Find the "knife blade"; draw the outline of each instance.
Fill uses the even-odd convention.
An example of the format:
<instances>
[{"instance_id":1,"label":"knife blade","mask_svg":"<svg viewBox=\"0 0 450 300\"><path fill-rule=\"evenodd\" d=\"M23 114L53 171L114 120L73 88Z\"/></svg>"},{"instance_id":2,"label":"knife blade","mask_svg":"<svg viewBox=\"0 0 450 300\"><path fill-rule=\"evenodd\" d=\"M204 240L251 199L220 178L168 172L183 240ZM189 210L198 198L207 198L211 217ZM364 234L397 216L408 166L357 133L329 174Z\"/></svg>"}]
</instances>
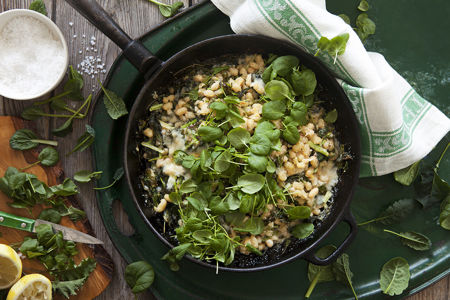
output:
<instances>
[{"instance_id":1,"label":"knife blade","mask_svg":"<svg viewBox=\"0 0 450 300\"><path fill-rule=\"evenodd\" d=\"M104 244L101 240L87 234L71 228L43 220L38 219L36 220L18 216L8 213L0 211L0 226L3 226L22 230L32 232L36 232L36 226L42 224L46 224L51 225L53 230L58 232L62 232L64 240L70 240L76 242L88 244Z\"/></svg>"}]
</instances>

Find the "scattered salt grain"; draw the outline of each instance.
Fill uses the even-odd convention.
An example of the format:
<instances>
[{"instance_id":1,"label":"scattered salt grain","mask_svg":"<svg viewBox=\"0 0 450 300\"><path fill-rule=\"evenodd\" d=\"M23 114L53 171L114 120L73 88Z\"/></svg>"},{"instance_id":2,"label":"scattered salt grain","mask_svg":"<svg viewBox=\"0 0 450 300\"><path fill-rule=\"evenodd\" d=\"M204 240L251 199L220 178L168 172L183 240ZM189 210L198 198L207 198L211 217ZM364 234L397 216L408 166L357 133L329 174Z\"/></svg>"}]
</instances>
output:
<instances>
[{"instance_id":1,"label":"scattered salt grain","mask_svg":"<svg viewBox=\"0 0 450 300\"><path fill-rule=\"evenodd\" d=\"M32 97L50 88L54 83L58 81L62 71L65 67L66 59L62 42L50 31L44 23L34 17L24 16L19 16L12 19L4 26L0 32L0 89L6 94L14 95L21 98Z\"/></svg>"},{"instance_id":2,"label":"scattered salt grain","mask_svg":"<svg viewBox=\"0 0 450 300\"><path fill-rule=\"evenodd\" d=\"M72 22L70 22L68 23L70 27L72 27L74 23Z\"/></svg>"}]
</instances>

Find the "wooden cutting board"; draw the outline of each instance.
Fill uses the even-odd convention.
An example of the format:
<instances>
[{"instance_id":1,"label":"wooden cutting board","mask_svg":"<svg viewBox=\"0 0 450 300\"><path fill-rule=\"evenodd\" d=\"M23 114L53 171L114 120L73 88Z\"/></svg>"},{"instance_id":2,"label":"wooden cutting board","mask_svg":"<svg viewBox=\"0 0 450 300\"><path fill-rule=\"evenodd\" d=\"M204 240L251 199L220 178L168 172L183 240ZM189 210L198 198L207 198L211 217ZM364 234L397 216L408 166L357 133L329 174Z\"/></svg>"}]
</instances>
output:
<instances>
[{"instance_id":1,"label":"wooden cutting board","mask_svg":"<svg viewBox=\"0 0 450 300\"><path fill-rule=\"evenodd\" d=\"M89 257L94 258L97 262L96 268L92 273L84 285L79 291L77 296L72 296L70 299L90 300L96 297L107 287L112 277L113 269L113 263L110 257L102 246L98 245L77 244L79 254L74 258L77 263L83 259ZM0 177L2 177L9 166L19 169L37 161L38 152L34 149L25 151L19 151L11 149L9 145L9 140L16 130L24 128L24 122L18 118L6 116L0 116ZM36 175L40 180L45 182L50 186L58 184L64 179L63 171L58 165L51 167L45 167L38 165L26 170L26 172ZM35 206L31 216L26 209L18 209L10 207L7 203L12 201L7 196L0 191L0 210L20 216L36 219L39 214L42 210L44 206ZM0 226L0 243L9 244L18 242L22 242L24 237L32 235L31 233ZM74 223L67 217L63 217L60 224L89 234L93 235L92 227L87 219ZM23 259L23 271L25 274L36 273L43 273L45 276L45 267L36 260ZM68 201L74 206L82 209L77 202L74 197L69 197ZM65 299L63 296L59 295L53 299Z\"/></svg>"}]
</instances>

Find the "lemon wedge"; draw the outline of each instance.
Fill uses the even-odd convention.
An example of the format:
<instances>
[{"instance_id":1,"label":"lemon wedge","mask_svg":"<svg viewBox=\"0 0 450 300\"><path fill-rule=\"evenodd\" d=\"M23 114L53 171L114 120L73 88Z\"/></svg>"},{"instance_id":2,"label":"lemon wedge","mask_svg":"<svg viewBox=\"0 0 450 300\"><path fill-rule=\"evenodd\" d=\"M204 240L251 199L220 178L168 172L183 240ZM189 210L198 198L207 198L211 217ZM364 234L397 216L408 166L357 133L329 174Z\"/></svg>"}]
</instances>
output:
<instances>
[{"instance_id":1,"label":"lemon wedge","mask_svg":"<svg viewBox=\"0 0 450 300\"><path fill-rule=\"evenodd\" d=\"M9 246L4 244L0 244L0 289L4 289L8 288L18 281L22 273L22 262L20 258L16 252Z\"/></svg>"},{"instance_id":2,"label":"lemon wedge","mask_svg":"<svg viewBox=\"0 0 450 300\"><path fill-rule=\"evenodd\" d=\"M31 274L23 277L16 283L12 286L7 296L7 300L52 300L52 286L50 280L46 277L40 274Z\"/></svg>"}]
</instances>

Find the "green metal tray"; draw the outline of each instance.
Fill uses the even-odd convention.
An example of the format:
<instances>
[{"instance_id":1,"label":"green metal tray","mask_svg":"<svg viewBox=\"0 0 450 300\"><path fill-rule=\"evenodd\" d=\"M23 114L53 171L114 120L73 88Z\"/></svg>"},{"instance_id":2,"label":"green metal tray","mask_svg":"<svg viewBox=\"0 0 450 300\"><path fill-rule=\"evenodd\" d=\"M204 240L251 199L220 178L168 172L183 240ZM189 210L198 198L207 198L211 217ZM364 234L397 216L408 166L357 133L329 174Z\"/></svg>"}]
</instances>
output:
<instances>
[{"instance_id":1,"label":"green metal tray","mask_svg":"<svg viewBox=\"0 0 450 300\"><path fill-rule=\"evenodd\" d=\"M115 188L97 193L99 209L109 235L117 248L127 262L144 259L153 265L157 275L151 290L158 299L302 299L309 284L306 274L307 263L301 259L271 270L247 274L223 273L215 275L214 271L183 260L179 272L172 272L161 258L168 250L147 227L135 207L124 179ZM450 110L448 100L449 86L450 40L437 38L447 36L447 27L439 23L448 18L450 6L446 0L435 0L431 9L427 0L400 0L396 1L378 0L370 14L377 24L377 33L367 46L384 54L397 70L416 86L420 93L448 114ZM424 252L416 252L402 245L396 237L371 232L361 229L356 239L346 252L350 255L351 267L354 274L353 282L360 299L396 299L415 293L448 274L450 270L450 235L438 225L439 204L427 209L417 209L411 218L391 229L397 231L415 230L429 236L433 243L432 249ZM196 6L155 28L141 38L150 51L164 59L193 43L212 37L231 33L228 18L221 13L210 3L206 2ZM111 182L114 171L122 165L122 151L126 117L113 122L108 116L102 103L95 106L91 123L97 132L93 150L95 160L94 168L105 173L98 184L101 186ZM414 197L414 187L404 187L394 181L392 175L360 180L352 205L352 210L359 222L374 217L389 203L397 199ZM388 259L401 255L408 260L412 274L409 286L402 296L388 297L381 293L378 282L380 269ZM131 106L145 79L120 55L109 72L105 85L118 94ZM310 299L352 299L352 294L348 288L338 283L319 283ZM112 205L115 200L120 200L136 232L131 236L124 236L118 229L112 213ZM353 20L357 14L356 7L358 0L330 1L329 9L336 13L347 13ZM324 243L338 244L346 235L348 228L344 225L337 228ZM450 138L447 136L426 159L427 164L433 164ZM441 173L448 181L450 171L448 158L441 163Z\"/></svg>"}]
</instances>

